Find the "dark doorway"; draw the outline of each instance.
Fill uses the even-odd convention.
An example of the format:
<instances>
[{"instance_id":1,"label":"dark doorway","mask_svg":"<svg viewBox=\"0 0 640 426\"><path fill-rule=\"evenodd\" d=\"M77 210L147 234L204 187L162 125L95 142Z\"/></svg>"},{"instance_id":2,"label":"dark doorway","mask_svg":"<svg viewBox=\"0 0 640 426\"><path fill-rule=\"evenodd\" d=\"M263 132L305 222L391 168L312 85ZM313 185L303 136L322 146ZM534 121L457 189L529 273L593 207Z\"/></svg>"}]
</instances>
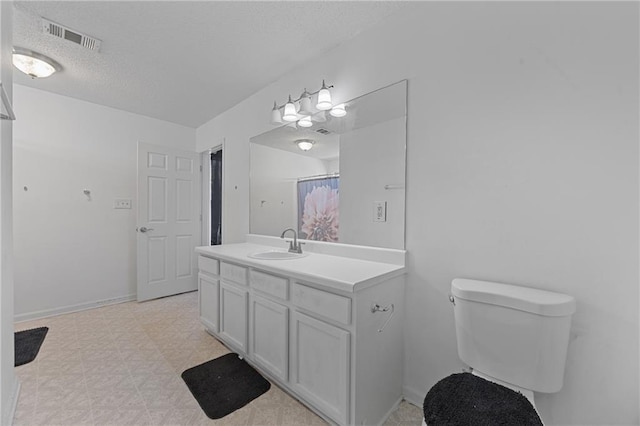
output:
<instances>
[{"instance_id":1,"label":"dark doorway","mask_svg":"<svg viewBox=\"0 0 640 426\"><path fill-rule=\"evenodd\" d=\"M222 210L222 149L210 154L211 164L211 228L210 245L220 245L222 240L221 216Z\"/></svg>"}]
</instances>

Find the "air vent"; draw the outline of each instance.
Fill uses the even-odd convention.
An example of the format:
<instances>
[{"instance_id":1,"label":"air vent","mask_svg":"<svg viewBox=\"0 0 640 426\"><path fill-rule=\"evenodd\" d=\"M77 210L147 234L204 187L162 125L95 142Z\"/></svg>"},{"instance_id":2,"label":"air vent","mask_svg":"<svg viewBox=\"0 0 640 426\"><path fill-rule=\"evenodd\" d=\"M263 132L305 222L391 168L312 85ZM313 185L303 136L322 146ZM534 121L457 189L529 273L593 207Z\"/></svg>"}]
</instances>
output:
<instances>
[{"instance_id":1,"label":"air vent","mask_svg":"<svg viewBox=\"0 0 640 426\"><path fill-rule=\"evenodd\" d=\"M91 50L99 51L101 43L101 40L89 36L70 29L66 27L43 18L42 21L42 28L44 33L69 41Z\"/></svg>"},{"instance_id":2,"label":"air vent","mask_svg":"<svg viewBox=\"0 0 640 426\"><path fill-rule=\"evenodd\" d=\"M319 128L315 130L316 132L321 134L326 135L331 133L332 132L324 128Z\"/></svg>"}]
</instances>

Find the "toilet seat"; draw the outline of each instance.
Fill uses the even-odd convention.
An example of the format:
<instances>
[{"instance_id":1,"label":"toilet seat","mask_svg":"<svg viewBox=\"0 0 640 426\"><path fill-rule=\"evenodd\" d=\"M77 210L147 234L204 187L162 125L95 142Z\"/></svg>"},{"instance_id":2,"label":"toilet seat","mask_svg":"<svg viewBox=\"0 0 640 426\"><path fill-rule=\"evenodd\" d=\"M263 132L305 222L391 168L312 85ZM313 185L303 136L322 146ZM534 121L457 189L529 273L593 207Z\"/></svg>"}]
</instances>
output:
<instances>
[{"instance_id":1,"label":"toilet seat","mask_svg":"<svg viewBox=\"0 0 640 426\"><path fill-rule=\"evenodd\" d=\"M429 426L446 425L450 426L483 425L489 426L500 425L537 426L543 425L535 409L528 399L520 393L470 373L458 373L449 376L441 380L429 390L425 398L423 407L425 423Z\"/></svg>"}]
</instances>

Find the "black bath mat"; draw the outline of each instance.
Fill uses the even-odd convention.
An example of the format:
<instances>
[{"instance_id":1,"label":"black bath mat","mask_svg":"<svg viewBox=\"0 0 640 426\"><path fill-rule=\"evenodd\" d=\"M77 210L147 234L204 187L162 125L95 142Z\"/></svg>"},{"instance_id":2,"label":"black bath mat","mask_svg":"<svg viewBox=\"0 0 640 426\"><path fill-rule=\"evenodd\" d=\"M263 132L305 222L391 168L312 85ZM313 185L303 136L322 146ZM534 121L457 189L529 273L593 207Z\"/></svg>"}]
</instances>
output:
<instances>
[{"instance_id":1,"label":"black bath mat","mask_svg":"<svg viewBox=\"0 0 640 426\"><path fill-rule=\"evenodd\" d=\"M14 334L15 366L23 365L33 361L37 355L48 331L48 327L41 327L33 329L21 331Z\"/></svg>"},{"instance_id":2,"label":"black bath mat","mask_svg":"<svg viewBox=\"0 0 640 426\"><path fill-rule=\"evenodd\" d=\"M182 372L182 377L191 392L207 416L212 419L219 419L244 406L270 389L270 383L248 364L234 353L230 353Z\"/></svg>"},{"instance_id":3,"label":"black bath mat","mask_svg":"<svg viewBox=\"0 0 640 426\"><path fill-rule=\"evenodd\" d=\"M469 425L480 426L543 426L539 416L527 398L520 393L484 379L469 373L452 374L443 379L431 388L426 396L423 407L425 421L428 426L465 426Z\"/></svg>"}]
</instances>

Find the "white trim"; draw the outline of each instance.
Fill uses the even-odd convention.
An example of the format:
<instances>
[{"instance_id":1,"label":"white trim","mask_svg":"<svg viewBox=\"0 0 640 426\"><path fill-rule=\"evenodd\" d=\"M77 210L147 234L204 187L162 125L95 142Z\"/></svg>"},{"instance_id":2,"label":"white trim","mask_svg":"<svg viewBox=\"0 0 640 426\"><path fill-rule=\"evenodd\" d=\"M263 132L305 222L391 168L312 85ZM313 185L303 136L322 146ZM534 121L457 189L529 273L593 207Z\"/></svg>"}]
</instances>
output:
<instances>
[{"instance_id":1,"label":"white trim","mask_svg":"<svg viewBox=\"0 0 640 426\"><path fill-rule=\"evenodd\" d=\"M104 306L122 303L136 300L137 294L131 294L124 296L100 300L50 309L27 313L16 315L14 317L14 322L20 322L49 317L69 313L87 310L97 308Z\"/></svg>"},{"instance_id":2,"label":"white trim","mask_svg":"<svg viewBox=\"0 0 640 426\"><path fill-rule=\"evenodd\" d=\"M202 245L209 246L211 233L211 204L210 200L211 196L211 182L210 155L222 150L222 187L221 202L222 206L221 213L221 221L224 225L224 220L225 192L224 188L225 176L225 152L224 147L225 141L224 137L220 143L202 152L201 157L202 172L201 179L201 213L202 217L201 226L201 239ZM222 232L223 240L226 232Z\"/></svg>"},{"instance_id":3,"label":"white trim","mask_svg":"<svg viewBox=\"0 0 640 426\"><path fill-rule=\"evenodd\" d=\"M404 398L402 397L395 402L391 408L382 418L380 422L377 426L382 426L389 418L399 407L400 404Z\"/></svg>"},{"instance_id":4,"label":"white trim","mask_svg":"<svg viewBox=\"0 0 640 426\"><path fill-rule=\"evenodd\" d=\"M201 153L200 160L202 170L201 177L201 209L200 213L201 217L201 245L210 245L209 239L210 233L210 175L211 173L210 160L208 161L211 151L208 150Z\"/></svg>"},{"instance_id":5,"label":"white trim","mask_svg":"<svg viewBox=\"0 0 640 426\"><path fill-rule=\"evenodd\" d=\"M6 414L6 416L3 420L1 424L11 426L14 420L19 396L21 388L21 383L16 377L14 381L13 391L9 401L11 407Z\"/></svg>"},{"instance_id":6,"label":"white trim","mask_svg":"<svg viewBox=\"0 0 640 426\"><path fill-rule=\"evenodd\" d=\"M418 407L423 407L424 398L426 397L426 392L419 391L413 388L407 386L403 386L403 391L404 399L408 402Z\"/></svg>"}]
</instances>

